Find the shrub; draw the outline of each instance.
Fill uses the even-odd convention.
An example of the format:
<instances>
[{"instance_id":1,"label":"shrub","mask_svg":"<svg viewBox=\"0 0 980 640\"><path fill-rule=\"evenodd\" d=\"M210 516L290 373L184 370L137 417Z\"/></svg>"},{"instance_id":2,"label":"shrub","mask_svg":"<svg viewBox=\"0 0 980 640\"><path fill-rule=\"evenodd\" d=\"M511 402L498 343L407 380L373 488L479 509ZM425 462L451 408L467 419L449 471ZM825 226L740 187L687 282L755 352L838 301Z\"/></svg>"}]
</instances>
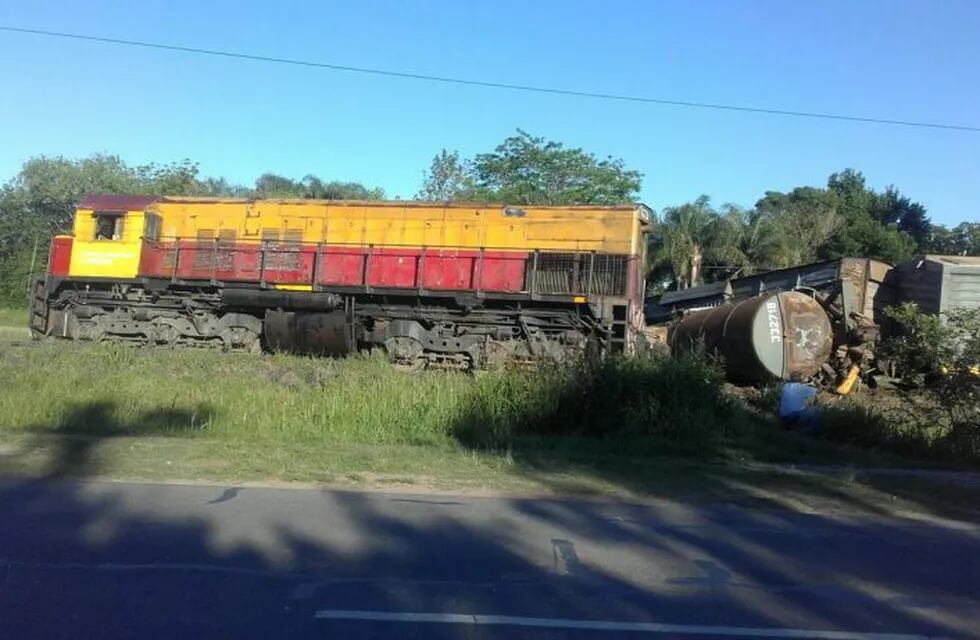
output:
<instances>
[{"instance_id":1,"label":"shrub","mask_svg":"<svg viewBox=\"0 0 980 640\"><path fill-rule=\"evenodd\" d=\"M913 457L925 458L934 457L935 444L929 433L928 429L918 422L900 420L897 416L874 407L864 405L851 399L836 405L825 407L821 413L821 437L834 442L872 450L892 452Z\"/></svg>"},{"instance_id":2,"label":"shrub","mask_svg":"<svg viewBox=\"0 0 980 640\"><path fill-rule=\"evenodd\" d=\"M475 389L459 420L456 435L464 444L491 447L508 447L525 435L562 435L599 438L628 436L667 441L686 448L701 449L736 434L746 418L737 403L723 392L724 375L719 366L703 354L694 353L675 358L663 355L652 355L633 359L611 358L594 365L584 360L571 366L542 369L532 372L494 372Z\"/></svg>"},{"instance_id":3,"label":"shrub","mask_svg":"<svg viewBox=\"0 0 980 640\"><path fill-rule=\"evenodd\" d=\"M885 449L908 455L966 462L980 462L980 309L948 311L943 317L921 312L913 302L886 309L886 314L899 325L896 334L883 342L878 355L888 361L899 378L904 401L901 409L887 412L854 404L846 404L825 410L822 418L824 438L870 448Z\"/></svg>"}]
</instances>

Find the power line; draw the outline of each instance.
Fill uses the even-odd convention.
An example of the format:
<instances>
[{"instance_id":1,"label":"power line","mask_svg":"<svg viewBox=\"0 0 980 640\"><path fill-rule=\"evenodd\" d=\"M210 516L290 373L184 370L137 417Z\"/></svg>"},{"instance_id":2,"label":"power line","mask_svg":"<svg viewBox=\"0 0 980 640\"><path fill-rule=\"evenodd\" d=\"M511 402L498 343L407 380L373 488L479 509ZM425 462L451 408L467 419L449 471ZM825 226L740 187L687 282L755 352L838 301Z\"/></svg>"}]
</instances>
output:
<instances>
[{"instance_id":1,"label":"power line","mask_svg":"<svg viewBox=\"0 0 980 640\"><path fill-rule=\"evenodd\" d=\"M973 126L921 121L901 120L830 113L800 111L704 102L676 100L621 94L615 94L459 78L336 64L330 63L248 54L244 53L103 37L72 33L14 27L0 25L2 31L154 49L272 63L334 70L339 71L470 86L628 102L773 115L879 124L897 126L976 132L980 132L980 126Z\"/></svg>"}]
</instances>

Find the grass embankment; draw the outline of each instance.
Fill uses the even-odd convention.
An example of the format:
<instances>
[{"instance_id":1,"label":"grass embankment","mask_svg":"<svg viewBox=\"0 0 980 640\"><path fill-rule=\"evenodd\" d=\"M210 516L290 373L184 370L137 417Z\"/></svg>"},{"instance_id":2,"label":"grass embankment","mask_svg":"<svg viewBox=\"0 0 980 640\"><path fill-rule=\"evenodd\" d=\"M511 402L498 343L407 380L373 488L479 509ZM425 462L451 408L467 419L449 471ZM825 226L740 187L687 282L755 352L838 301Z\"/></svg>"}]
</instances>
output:
<instances>
[{"instance_id":1,"label":"grass embankment","mask_svg":"<svg viewBox=\"0 0 980 640\"><path fill-rule=\"evenodd\" d=\"M0 327L9 327L26 328L28 324L28 311L25 309L0 307Z\"/></svg>"},{"instance_id":2,"label":"grass embankment","mask_svg":"<svg viewBox=\"0 0 980 640\"><path fill-rule=\"evenodd\" d=\"M237 482L278 480L449 489L677 496L791 503L823 499L876 506L882 499L872 485L782 471L757 463L778 461L851 463L875 461L861 452L786 433L723 391L718 372L696 360L652 359L610 362L598 367L550 368L533 372L500 371L470 375L439 372L401 373L378 356L333 360L282 355L252 356L195 351L148 350L106 345L0 339L0 472L93 475L138 479L192 479Z\"/></svg>"}]
</instances>

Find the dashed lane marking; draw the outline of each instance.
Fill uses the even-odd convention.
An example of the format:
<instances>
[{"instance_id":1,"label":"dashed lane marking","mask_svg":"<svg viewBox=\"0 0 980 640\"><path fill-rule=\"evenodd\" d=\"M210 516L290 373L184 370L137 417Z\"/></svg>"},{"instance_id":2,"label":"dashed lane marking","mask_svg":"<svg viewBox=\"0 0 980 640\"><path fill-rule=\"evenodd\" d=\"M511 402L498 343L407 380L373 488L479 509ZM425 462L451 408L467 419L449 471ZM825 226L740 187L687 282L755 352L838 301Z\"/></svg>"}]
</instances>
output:
<instances>
[{"instance_id":1,"label":"dashed lane marking","mask_svg":"<svg viewBox=\"0 0 980 640\"><path fill-rule=\"evenodd\" d=\"M883 633L781 628L762 628L671 624L648 622L585 620L474 614L444 613L416 613L346 610L320 610L315 613L315 619L376 622L429 623L534 627L558 629L631 632L666 633L681 635L701 635L770 638L818 639L829 640L925 640L934 636L892 633Z\"/></svg>"}]
</instances>

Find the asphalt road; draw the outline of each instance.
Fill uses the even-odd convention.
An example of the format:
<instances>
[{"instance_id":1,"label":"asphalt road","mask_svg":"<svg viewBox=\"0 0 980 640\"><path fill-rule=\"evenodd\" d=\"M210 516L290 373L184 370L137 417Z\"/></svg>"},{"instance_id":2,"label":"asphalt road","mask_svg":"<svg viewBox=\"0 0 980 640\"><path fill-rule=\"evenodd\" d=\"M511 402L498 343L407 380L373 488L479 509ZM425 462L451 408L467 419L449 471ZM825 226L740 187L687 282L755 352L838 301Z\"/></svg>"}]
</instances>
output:
<instances>
[{"instance_id":1,"label":"asphalt road","mask_svg":"<svg viewBox=\"0 0 980 640\"><path fill-rule=\"evenodd\" d=\"M965 523L803 514L720 505L694 506L665 502L638 504L289 489L7 480L0 483L0 638L405 638L832 637L840 640L908 636L980 637L980 527Z\"/></svg>"}]
</instances>

